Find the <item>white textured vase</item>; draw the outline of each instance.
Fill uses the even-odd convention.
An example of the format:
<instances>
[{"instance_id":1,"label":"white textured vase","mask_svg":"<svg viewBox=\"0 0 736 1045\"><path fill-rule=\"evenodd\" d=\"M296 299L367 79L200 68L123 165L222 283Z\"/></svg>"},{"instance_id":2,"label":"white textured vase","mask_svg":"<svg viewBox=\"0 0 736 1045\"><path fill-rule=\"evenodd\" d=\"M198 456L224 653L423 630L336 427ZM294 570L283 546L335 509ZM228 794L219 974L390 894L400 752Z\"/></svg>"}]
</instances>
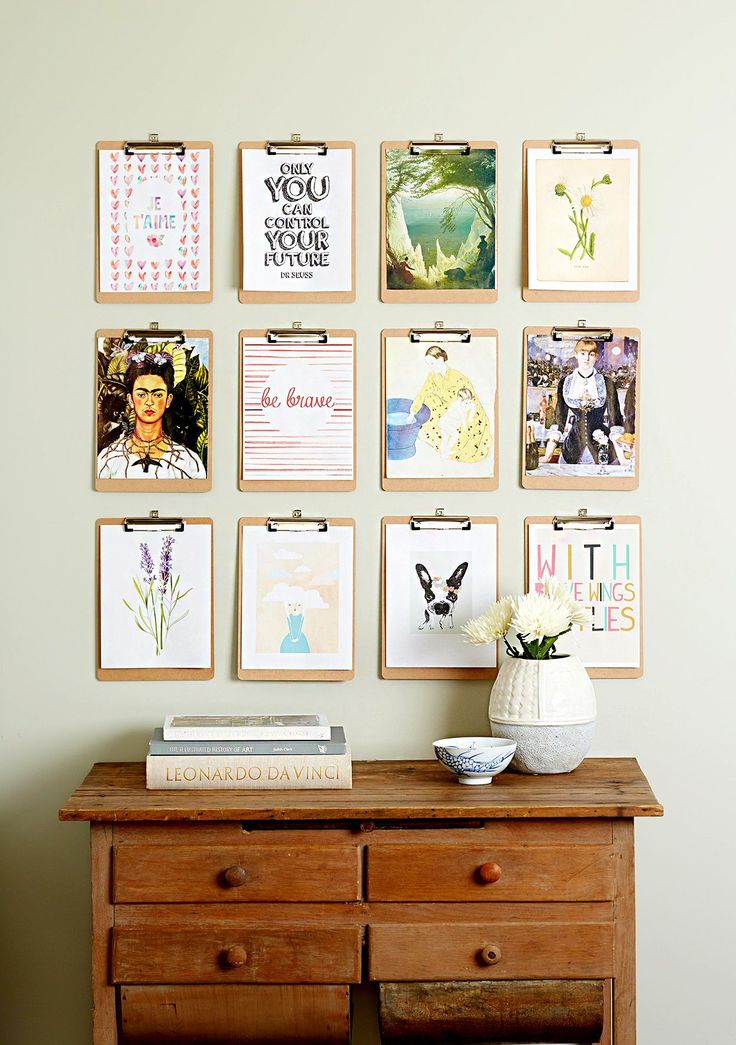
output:
<instances>
[{"instance_id":1,"label":"white textured vase","mask_svg":"<svg viewBox=\"0 0 736 1045\"><path fill-rule=\"evenodd\" d=\"M577 656L569 655L544 660L505 658L491 692L489 716L492 735L515 741L518 749L510 767L521 772L537 774L565 773L574 770L586 755L591 743L596 719L596 701L593 686L587 671Z\"/></svg>"}]
</instances>

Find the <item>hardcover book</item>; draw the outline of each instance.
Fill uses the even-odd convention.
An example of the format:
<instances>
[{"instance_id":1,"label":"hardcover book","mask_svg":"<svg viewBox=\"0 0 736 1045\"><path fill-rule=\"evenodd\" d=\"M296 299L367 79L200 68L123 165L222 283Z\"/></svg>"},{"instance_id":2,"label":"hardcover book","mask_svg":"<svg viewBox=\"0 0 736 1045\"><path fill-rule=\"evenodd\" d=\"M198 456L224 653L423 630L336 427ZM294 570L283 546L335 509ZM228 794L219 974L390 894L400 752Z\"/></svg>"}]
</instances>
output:
<instances>
[{"instance_id":1,"label":"hardcover book","mask_svg":"<svg viewBox=\"0 0 736 1045\"><path fill-rule=\"evenodd\" d=\"M330 724L324 714L295 715L176 715L166 716L163 728L163 738L168 741L175 740L209 740L222 741L245 740L331 740Z\"/></svg>"},{"instance_id":2,"label":"hardcover book","mask_svg":"<svg viewBox=\"0 0 736 1045\"><path fill-rule=\"evenodd\" d=\"M230 789L348 789L352 787L352 766L350 752L340 755L276 755L150 756L146 760L146 789L207 789L211 790Z\"/></svg>"},{"instance_id":3,"label":"hardcover book","mask_svg":"<svg viewBox=\"0 0 736 1045\"><path fill-rule=\"evenodd\" d=\"M164 739L162 727L156 727L149 743L148 754L152 756L179 755L195 756L210 755L246 755L251 754L263 757L276 754L317 755L330 755L345 754L348 750L344 728L340 726L331 726L331 740L270 740L196 741L168 741Z\"/></svg>"}]
</instances>

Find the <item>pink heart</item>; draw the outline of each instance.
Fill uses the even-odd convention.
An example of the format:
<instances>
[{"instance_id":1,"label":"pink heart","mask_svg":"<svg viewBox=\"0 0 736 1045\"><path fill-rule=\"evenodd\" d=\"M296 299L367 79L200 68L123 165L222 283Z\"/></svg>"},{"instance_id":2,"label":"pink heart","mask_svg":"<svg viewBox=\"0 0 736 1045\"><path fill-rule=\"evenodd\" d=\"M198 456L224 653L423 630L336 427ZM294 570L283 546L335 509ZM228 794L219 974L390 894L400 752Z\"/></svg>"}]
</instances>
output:
<instances>
[{"instance_id":1,"label":"pink heart","mask_svg":"<svg viewBox=\"0 0 736 1045\"><path fill-rule=\"evenodd\" d=\"M111 194L113 198L117 198L119 194L119 189L111 189Z\"/></svg>"},{"instance_id":2,"label":"pink heart","mask_svg":"<svg viewBox=\"0 0 736 1045\"><path fill-rule=\"evenodd\" d=\"M181 256L186 256L187 252L187 248L185 247L180 247L179 250L179 254L183 255Z\"/></svg>"},{"instance_id":3,"label":"pink heart","mask_svg":"<svg viewBox=\"0 0 736 1045\"><path fill-rule=\"evenodd\" d=\"M126 199L131 197L133 190L131 187L130 189L126 189Z\"/></svg>"},{"instance_id":4,"label":"pink heart","mask_svg":"<svg viewBox=\"0 0 736 1045\"><path fill-rule=\"evenodd\" d=\"M194 224L193 222L192 227L193 232L198 232L199 228L199 224Z\"/></svg>"},{"instance_id":5,"label":"pink heart","mask_svg":"<svg viewBox=\"0 0 736 1045\"><path fill-rule=\"evenodd\" d=\"M192 286L192 290L197 290L198 288L198 284L199 283L195 282L190 286Z\"/></svg>"},{"instance_id":6,"label":"pink heart","mask_svg":"<svg viewBox=\"0 0 736 1045\"><path fill-rule=\"evenodd\" d=\"M196 162L199 158L199 152L197 151L191 153L191 157L192 161Z\"/></svg>"},{"instance_id":7,"label":"pink heart","mask_svg":"<svg viewBox=\"0 0 736 1045\"><path fill-rule=\"evenodd\" d=\"M112 280L113 282L117 282L119 278L119 272L114 272L112 275Z\"/></svg>"},{"instance_id":8,"label":"pink heart","mask_svg":"<svg viewBox=\"0 0 736 1045\"><path fill-rule=\"evenodd\" d=\"M165 274L167 278L171 279L173 274L171 270L167 270Z\"/></svg>"},{"instance_id":9,"label":"pink heart","mask_svg":"<svg viewBox=\"0 0 736 1045\"><path fill-rule=\"evenodd\" d=\"M111 266L114 270L115 269L119 266L119 261L117 260L112 260L111 262Z\"/></svg>"},{"instance_id":10,"label":"pink heart","mask_svg":"<svg viewBox=\"0 0 736 1045\"><path fill-rule=\"evenodd\" d=\"M119 253L119 249L116 247L112 247L111 249L111 253L113 257L117 257Z\"/></svg>"},{"instance_id":11,"label":"pink heart","mask_svg":"<svg viewBox=\"0 0 736 1045\"><path fill-rule=\"evenodd\" d=\"M132 291L134 287L134 285L131 281L131 283L125 283L125 290L128 291Z\"/></svg>"},{"instance_id":12,"label":"pink heart","mask_svg":"<svg viewBox=\"0 0 736 1045\"><path fill-rule=\"evenodd\" d=\"M145 164L139 164L138 167L138 171L142 174L146 173L145 172Z\"/></svg>"},{"instance_id":13,"label":"pink heart","mask_svg":"<svg viewBox=\"0 0 736 1045\"><path fill-rule=\"evenodd\" d=\"M193 253L195 257L198 256L199 252L198 246L197 248L196 245L193 249Z\"/></svg>"},{"instance_id":14,"label":"pink heart","mask_svg":"<svg viewBox=\"0 0 736 1045\"><path fill-rule=\"evenodd\" d=\"M137 154L137 158L140 164L144 159L144 154Z\"/></svg>"},{"instance_id":15,"label":"pink heart","mask_svg":"<svg viewBox=\"0 0 736 1045\"><path fill-rule=\"evenodd\" d=\"M112 241L115 245L116 244L118 243L120 238L119 235L115 235L114 237L113 235Z\"/></svg>"},{"instance_id":16,"label":"pink heart","mask_svg":"<svg viewBox=\"0 0 736 1045\"><path fill-rule=\"evenodd\" d=\"M177 263L179 268L183 270L186 266L186 261L180 259Z\"/></svg>"},{"instance_id":17,"label":"pink heart","mask_svg":"<svg viewBox=\"0 0 736 1045\"><path fill-rule=\"evenodd\" d=\"M114 224L111 226L113 233L117 233L119 230L119 226L118 224Z\"/></svg>"},{"instance_id":18,"label":"pink heart","mask_svg":"<svg viewBox=\"0 0 736 1045\"><path fill-rule=\"evenodd\" d=\"M185 290L186 288L186 283L184 282L180 282L178 285L180 290Z\"/></svg>"},{"instance_id":19,"label":"pink heart","mask_svg":"<svg viewBox=\"0 0 736 1045\"><path fill-rule=\"evenodd\" d=\"M154 270L158 268L160 263L159 261L151 261L151 265Z\"/></svg>"},{"instance_id":20,"label":"pink heart","mask_svg":"<svg viewBox=\"0 0 736 1045\"><path fill-rule=\"evenodd\" d=\"M160 275L160 273L158 272L156 272L152 274L152 279L155 281L157 281Z\"/></svg>"},{"instance_id":21,"label":"pink heart","mask_svg":"<svg viewBox=\"0 0 736 1045\"><path fill-rule=\"evenodd\" d=\"M117 200L113 202L112 205L113 210L117 210L119 207L119 200L118 202Z\"/></svg>"},{"instance_id":22,"label":"pink heart","mask_svg":"<svg viewBox=\"0 0 736 1045\"><path fill-rule=\"evenodd\" d=\"M133 180L133 176L131 175L127 175L124 177L124 181L126 185L130 185L131 184Z\"/></svg>"},{"instance_id":23,"label":"pink heart","mask_svg":"<svg viewBox=\"0 0 736 1045\"><path fill-rule=\"evenodd\" d=\"M197 189L192 189L192 194L195 198L199 195L199 191L200 191L197 187Z\"/></svg>"},{"instance_id":24,"label":"pink heart","mask_svg":"<svg viewBox=\"0 0 736 1045\"><path fill-rule=\"evenodd\" d=\"M111 152L110 156L112 161L112 162L116 162L118 160L119 154L120 153L115 152Z\"/></svg>"},{"instance_id":25,"label":"pink heart","mask_svg":"<svg viewBox=\"0 0 736 1045\"><path fill-rule=\"evenodd\" d=\"M131 279L133 274L132 271L126 271L125 275L126 279Z\"/></svg>"},{"instance_id":26,"label":"pink heart","mask_svg":"<svg viewBox=\"0 0 736 1045\"><path fill-rule=\"evenodd\" d=\"M196 245L199 242L200 238L200 237L198 234L193 236L193 241Z\"/></svg>"},{"instance_id":27,"label":"pink heart","mask_svg":"<svg viewBox=\"0 0 736 1045\"><path fill-rule=\"evenodd\" d=\"M196 270L197 269L199 264L199 260L197 259L192 259L191 263L192 267Z\"/></svg>"},{"instance_id":28,"label":"pink heart","mask_svg":"<svg viewBox=\"0 0 736 1045\"><path fill-rule=\"evenodd\" d=\"M184 189L178 189L177 192L179 196L183 198L186 194L186 190Z\"/></svg>"},{"instance_id":29,"label":"pink heart","mask_svg":"<svg viewBox=\"0 0 736 1045\"><path fill-rule=\"evenodd\" d=\"M125 247L125 253L129 258L133 253L133 247L131 246L129 247Z\"/></svg>"},{"instance_id":30,"label":"pink heart","mask_svg":"<svg viewBox=\"0 0 736 1045\"><path fill-rule=\"evenodd\" d=\"M165 289L165 290L169 291L173 290L174 283L167 283L164 285Z\"/></svg>"},{"instance_id":31,"label":"pink heart","mask_svg":"<svg viewBox=\"0 0 736 1045\"><path fill-rule=\"evenodd\" d=\"M143 270L145 268L146 262L144 261L138 261L137 264L139 268L139 269Z\"/></svg>"},{"instance_id":32,"label":"pink heart","mask_svg":"<svg viewBox=\"0 0 736 1045\"><path fill-rule=\"evenodd\" d=\"M139 283L138 288L138 289L142 291L146 291L147 289L147 284L143 283Z\"/></svg>"},{"instance_id":33,"label":"pink heart","mask_svg":"<svg viewBox=\"0 0 736 1045\"><path fill-rule=\"evenodd\" d=\"M192 172L197 173L199 169L199 164L197 163L193 163L192 166Z\"/></svg>"},{"instance_id":34,"label":"pink heart","mask_svg":"<svg viewBox=\"0 0 736 1045\"><path fill-rule=\"evenodd\" d=\"M179 164L178 167L180 173L185 173L186 169L186 165L184 164Z\"/></svg>"},{"instance_id":35,"label":"pink heart","mask_svg":"<svg viewBox=\"0 0 736 1045\"><path fill-rule=\"evenodd\" d=\"M157 164L152 164L152 170L154 173L158 172L159 168L159 165Z\"/></svg>"},{"instance_id":36,"label":"pink heart","mask_svg":"<svg viewBox=\"0 0 736 1045\"><path fill-rule=\"evenodd\" d=\"M164 179L167 183L171 183L173 179L173 175L166 175Z\"/></svg>"},{"instance_id":37,"label":"pink heart","mask_svg":"<svg viewBox=\"0 0 736 1045\"><path fill-rule=\"evenodd\" d=\"M185 244L186 242L186 235L180 238L180 242L181 244Z\"/></svg>"},{"instance_id":38,"label":"pink heart","mask_svg":"<svg viewBox=\"0 0 736 1045\"><path fill-rule=\"evenodd\" d=\"M112 171L113 173L117 173L119 169L119 164L115 163L112 167Z\"/></svg>"}]
</instances>

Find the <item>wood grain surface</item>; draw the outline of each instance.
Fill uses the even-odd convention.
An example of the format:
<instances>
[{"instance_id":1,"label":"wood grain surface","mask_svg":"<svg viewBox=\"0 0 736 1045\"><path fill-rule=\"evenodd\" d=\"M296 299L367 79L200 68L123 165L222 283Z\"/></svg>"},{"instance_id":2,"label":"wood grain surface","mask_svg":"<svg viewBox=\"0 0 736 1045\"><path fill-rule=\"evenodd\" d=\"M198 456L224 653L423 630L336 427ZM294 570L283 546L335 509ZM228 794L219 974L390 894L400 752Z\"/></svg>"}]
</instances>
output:
<instances>
[{"instance_id":1,"label":"wood grain surface","mask_svg":"<svg viewBox=\"0 0 736 1045\"><path fill-rule=\"evenodd\" d=\"M60 820L108 821L237 820L245 821L354 820L465 818L612 818L663 815L662 810L635 758L597 758L585 760L573 773L548 776L532 776L505 771L486 787L462 787L436 760L355 762L352 790L338 791L146 791L144 763L97 763L59 812Z\"/></svg>"}]
</instances>

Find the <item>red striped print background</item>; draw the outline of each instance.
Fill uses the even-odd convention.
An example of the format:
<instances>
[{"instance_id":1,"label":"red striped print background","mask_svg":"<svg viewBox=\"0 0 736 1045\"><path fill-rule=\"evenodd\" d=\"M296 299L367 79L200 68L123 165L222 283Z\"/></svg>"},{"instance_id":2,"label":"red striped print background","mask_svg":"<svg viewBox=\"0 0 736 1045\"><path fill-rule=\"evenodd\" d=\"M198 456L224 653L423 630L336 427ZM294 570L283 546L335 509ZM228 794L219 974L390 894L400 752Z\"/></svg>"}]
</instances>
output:
<instances>
[{"instance_id":1,"label":"red striped print background","mask_svg":"<svg viewBox=\"0 0 736 1045\"><path fill-rule=\"evenodd\" d=\"M354 472L354 344L352 339L330 339L323 345L308 343L269 344L265 338L243 338L242 391L243 413L242 436L242 480L351 480ZM297 383L297 391L307 395L315 388L323 390L327 387L335 405L311 415L310 408L297 408L307 430L295 431L296 419L289 417L289 426L279 423L281 412L264 406L262 400L264 389L285 388ZM293 383L291 375L295 375L299 380Z\"/></svg>"}]
</instances>

